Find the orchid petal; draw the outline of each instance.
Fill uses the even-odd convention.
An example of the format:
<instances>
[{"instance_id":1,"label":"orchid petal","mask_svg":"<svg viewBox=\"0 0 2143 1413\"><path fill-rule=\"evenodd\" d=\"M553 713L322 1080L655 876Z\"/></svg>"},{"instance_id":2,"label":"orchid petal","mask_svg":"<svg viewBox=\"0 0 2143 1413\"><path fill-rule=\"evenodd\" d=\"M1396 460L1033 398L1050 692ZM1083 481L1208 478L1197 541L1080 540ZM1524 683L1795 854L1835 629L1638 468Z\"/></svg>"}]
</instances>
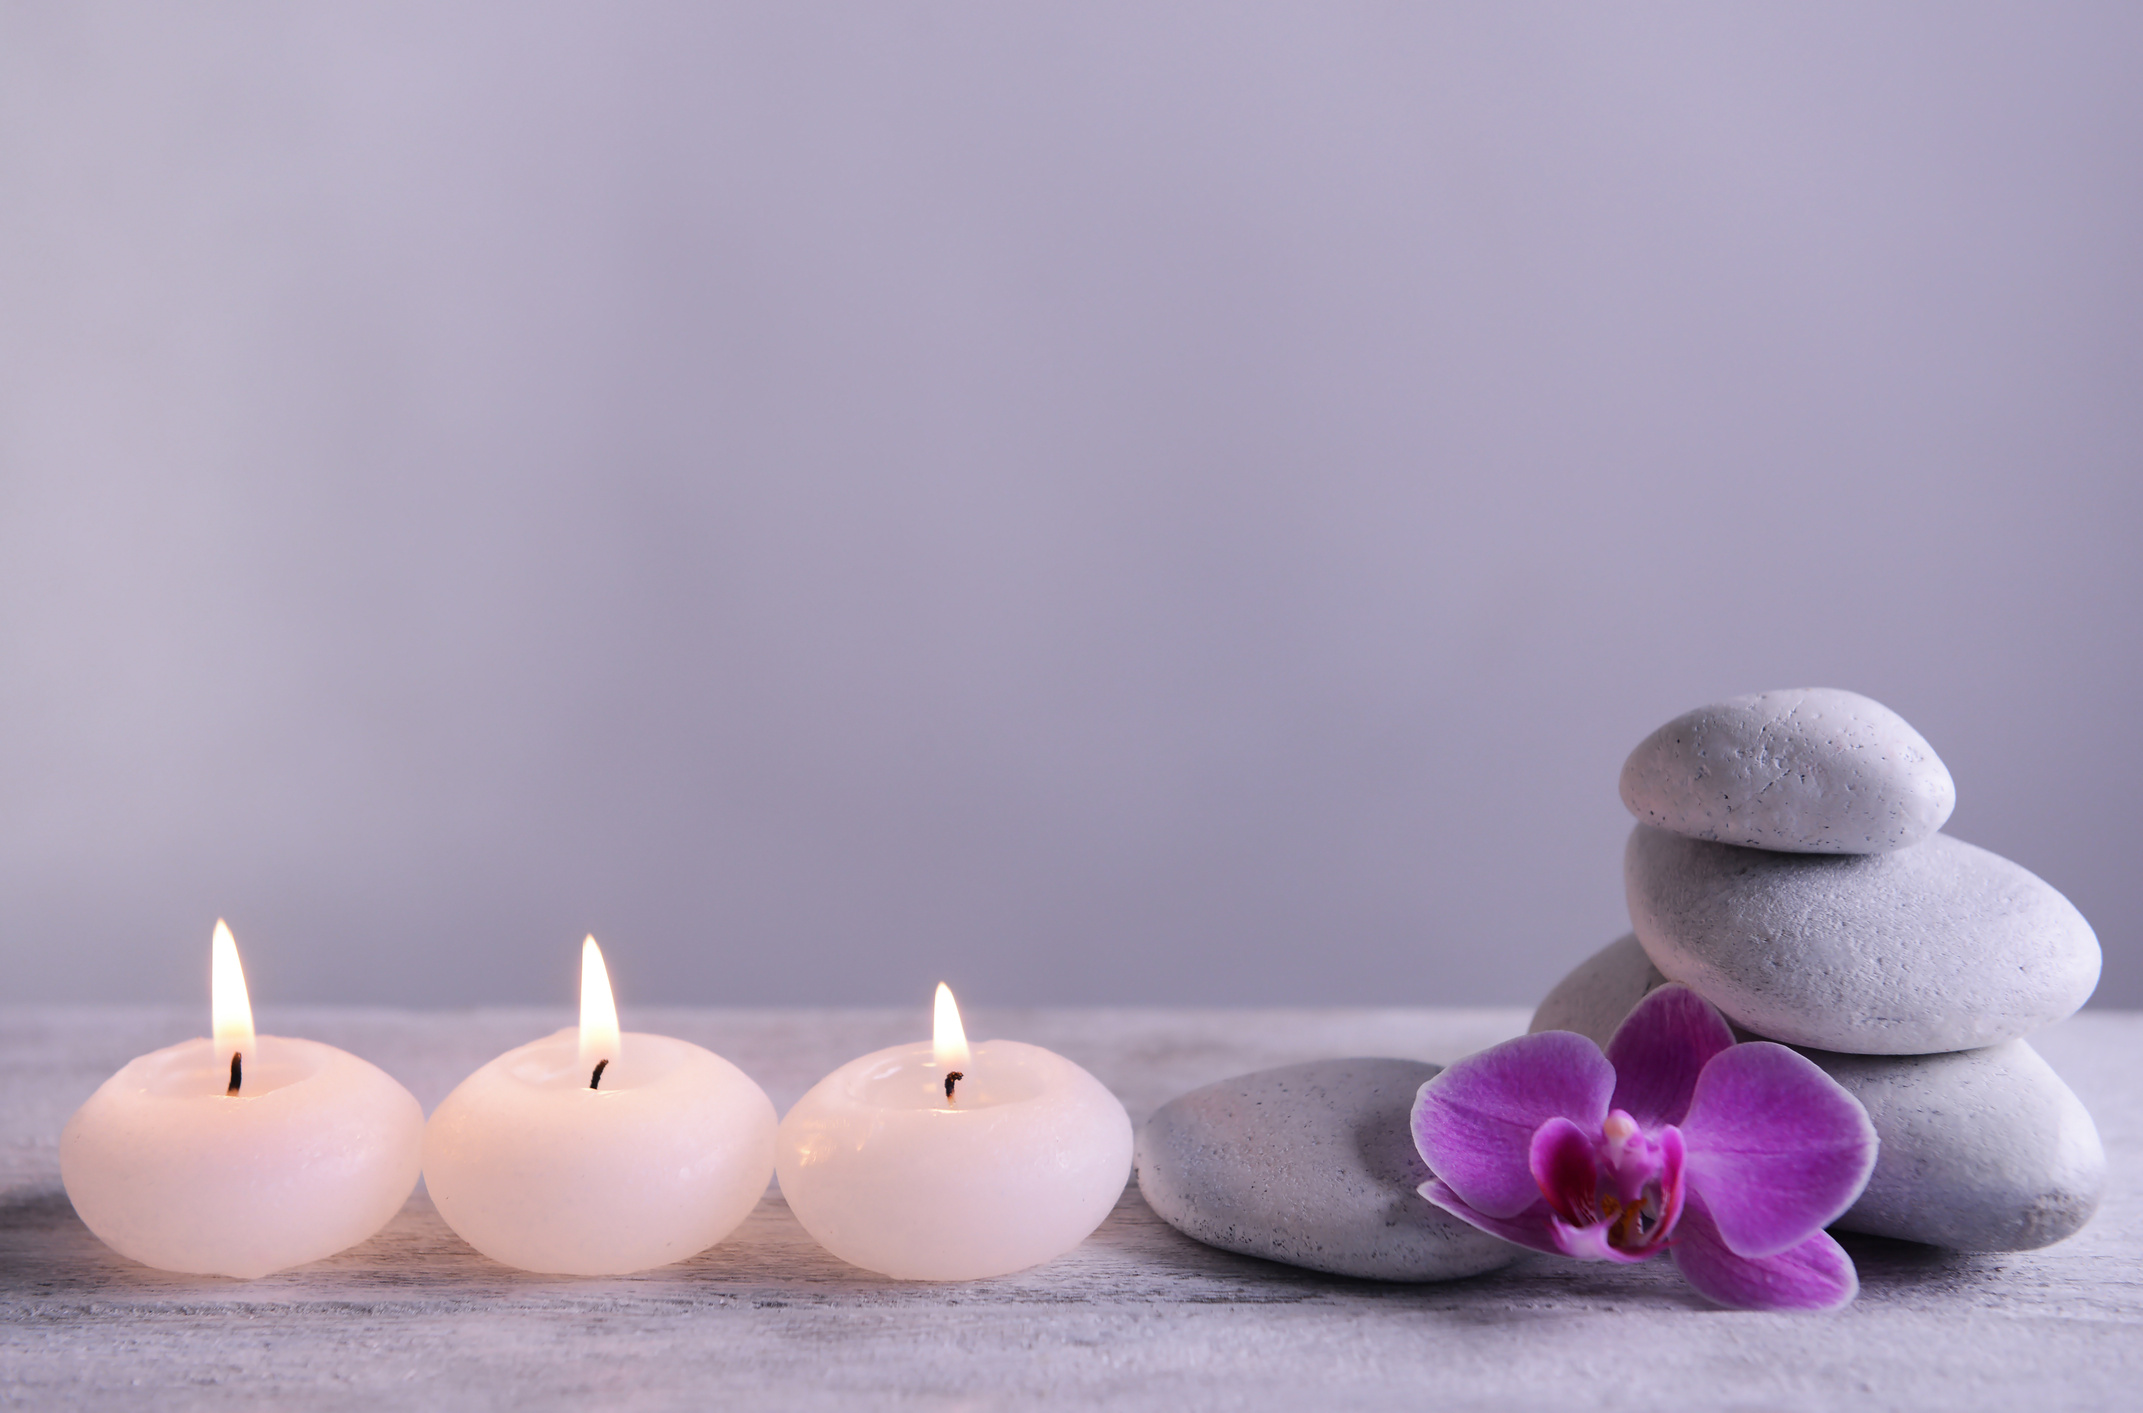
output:
<instances>
[{"instance_id":1,"label":"orchid petal","mask_svg":"<svg viewBox=\"0 0 2143 1413\"><path fill-rule=\"evenodd\" d=\"M1599 1131L1607 1112L1616 1074L1594 1042L1571 1032L1547 1031L1508 1041L1451 1064L1421 1086L1412 1113L1412 1129L1418 1150L1431 1170L1471 1209L1495 1218L1514 1218L1541 1198L1529 1166L1533 1134L1551 1118L1567 1118L1588 1133Z\"/></svg>"},{"instance_id":2,"label":"orchid petal","mask_svg":"<svg viewBox=\"0 0 2143 1413\"><path fill-rule=\"evenodd\" d=\"M1709 1061L1735 1043L1726 1019L1698 994L1681 984L1668 984L1647 994L1622 1022L1609 1041L1605 1052L1617 1075L1612 1104L1626 1111L1646 1130L1683 1122L1700 1074Z\"/></svg>"},{"instance_id":3,"label":"orchid petal","mask_svg":"<svg viewBox=\"0 0 2143 1413\"><path fill-rule=\"evenodd\" d=\"M1738 1255L1724 1242L1701 1196L1691 1193L1672 1247L1675 1263L1687 1281L1707 1298L1727 1307L1756 1310L1832 1310L1849 1303L1858 1292L1857 1271L1848 1255L1829 1234L1819 1231L1785 1251L1754 1259Z\"/></svg>"},{"instance_id":4,"label":"orchid petal","mask_svg":"<svg viewBox=\"0 0 2143 1413\"><path fill-rule=\"evenodd\" d=\"M1470 1206L1441 1180L1431 1179L1417 1189L1421 1196L1456 1217L1483 1231L1517 1245L1552 1254L1565 1254L1552 1233L1555 1220L1544 1200L1536 1200L1530 1207L1510 1217L1496 1217L1485 1214Z\"/></svg>"},{"instance_id":5,"label":"orchid petal","mask_svg":"<svg viewBox=\"0 0 2143 1413\"><path fill-rule=\"evenodd\" d=\"M1723 1244L1742 1258L1761 1258L1795 1248L1850 1207L1867 1183L1878 1150L1875 1131L1861 1103L1801 1054L1767 1041L1734 1046L1715 1057L1699 1077L1683 1131L1689 1185L1704 1199Z\"/></svg>"},{"instance_id":6,"label":"orchid petal","mask_svg":"<svg viewBox=\"0 0 2143 1413\"><path fill-rule=\"evenodd\" d=\"M1545 1197L1550 1208L1563 1222L1584 1226L1599 1221L1598 1192L1600 1173L1593 1139L1566 1118L1551 1118L1534 1133L1529 1150L1529 1169L1541 1195Z\"/></svg>"}]
</instances>

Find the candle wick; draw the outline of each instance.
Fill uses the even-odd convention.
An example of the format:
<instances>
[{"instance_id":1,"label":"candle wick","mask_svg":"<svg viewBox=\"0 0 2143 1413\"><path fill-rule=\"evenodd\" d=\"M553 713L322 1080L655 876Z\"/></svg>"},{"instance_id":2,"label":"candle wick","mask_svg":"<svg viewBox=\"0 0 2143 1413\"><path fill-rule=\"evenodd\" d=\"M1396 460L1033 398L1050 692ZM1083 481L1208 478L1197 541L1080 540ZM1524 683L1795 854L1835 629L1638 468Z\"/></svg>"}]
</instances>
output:
<instances>
[{"instance_id":1,"label":"candle wick","mask_svg":"<svg viewBox=\"0 0 2143 1413\"><path fill-rule=\"evenodd\" d=\"M955 1085L966 1076L960 1071L951 1071L946 1076L944 1082L944 1090L948 1103L953 1102Z\"/></svg>"},{"instance_id":2,"label":"candle wick","mask_svg":"<svg viewBox=\"0 0 2143 1413\"><path fill-rule=\"evenodd\" d=\"M598 1062L593 1071L589 1086L591 1090L597 1089L603 1073L610 1061L606 1058Z\"/></svg>"},{"instance_id":3,"label":"candle wick","mask_svg":"<svg viewBox=\"0 0 2143 1413\"><path fill-rule=\"evenodd\" d=\"M239 1094L242 1081L242 1052L234 1052L231 1058L228 1085L226 1092L227 1096Z\"/></svg>"}]
</instances>

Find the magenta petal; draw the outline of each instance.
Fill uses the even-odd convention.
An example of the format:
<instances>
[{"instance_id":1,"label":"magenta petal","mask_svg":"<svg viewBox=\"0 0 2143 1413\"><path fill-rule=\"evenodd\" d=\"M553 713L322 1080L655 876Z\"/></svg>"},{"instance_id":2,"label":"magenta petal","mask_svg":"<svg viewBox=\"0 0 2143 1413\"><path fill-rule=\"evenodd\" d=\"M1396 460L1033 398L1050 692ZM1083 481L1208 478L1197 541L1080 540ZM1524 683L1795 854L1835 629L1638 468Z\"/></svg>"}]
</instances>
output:
<instances>
[{"instance_id":1,"label":"magenta petal","mask_svg":"<svg viewBox=\"0 0 2143 1413\"><path fill-rule=\"evenodd\" d=\"M1551 1210L1565 1222L1584 1227L1599 1220L1598 1202L1599 1168L1593 1139L1566 1118L1550 1118L1534 1134L1529 1151L1529 1169L1540 1193L1545 1197Z\"/></svg>"},{"instance_id":2,"label":"magenta petal","mask_svg":"<svg viewBox=\"0 0 2143 1413\"><path fill-rule=\"evenodd\" d=\"M1764 1257L1793 1248L1843 1213L1861 1193L1874 1166L1878 1139L1862 1105L1808 1059L1778 1044L1751 1041L1722 1052L1703 1071L1681 1130L1685 1143L1688 1184L1702 1197L1726 1246L1743 1257Z\"/></svg>"},{"instance_id":3,"label":"magenta petal","mask_svg":"<svg viewBox=\"0 0 2143 1413\"><path fill-rule=\"evenodd\" d=\"M1510 1217L1493 1217L1472 1208L1442 1181L1433 1179L1418 1188L1420 1195L1444 1210L1481 1230L1517 1245L1553 1254L1565 1254L1554 1233L1555 1221L1544 1200L1537 1200L1525 1210Z\"/></svg>"},{"instance_id":4,"label":"magenta petal","mask_svg":"<svg viewBox=\"0 0 2143 1413\"><path fill-rule=\"evenodd\" d=\"M1786 1251L1754 1259L1735 1254L1724 1242L1700 1196L1691 1194L1671 1248L1678 1270L1702 1295L1724 1306L1754 1310L1832 1310L1849 1303L1858 1292L1857 1273L1849 1256L1830 1235L1820 1230Z\"/></svg>"},{"instance_id":5,"label":"magenta petal","mask_svg":"<svg viewBox=\"0 0 2143 1413\"><path fill-rule=\"evenodd\" d=\"M1541 1197L1529 1167L1533 1134L1550 1118L1567 1118L1590 1134L1601 1130L1616 1074L1593 1041L1570 1032L1547 1031L1510 1040L1456 1062L1425 1082L1412 1111L1412 1131L1424 1161L1469 1207L1493 1217L1515 1217Z\"/></svg>"},{"instance_id":6,"label":"magenta petal","mask_svg":"<svg viewBox=\"0 0 2143 1413\"><path fill-rule=\"evenodd\" d=\"M1735 1044L1725 1017L1693 991L1681 984L1668 984L1647 994L1621 1023L1609 1042L1605 1054L1618 1075L1612 1106L1627 1111L1646 1130L1683 1122L1700 1073L1713 1057Z\"/></svg>"}]
</instances>

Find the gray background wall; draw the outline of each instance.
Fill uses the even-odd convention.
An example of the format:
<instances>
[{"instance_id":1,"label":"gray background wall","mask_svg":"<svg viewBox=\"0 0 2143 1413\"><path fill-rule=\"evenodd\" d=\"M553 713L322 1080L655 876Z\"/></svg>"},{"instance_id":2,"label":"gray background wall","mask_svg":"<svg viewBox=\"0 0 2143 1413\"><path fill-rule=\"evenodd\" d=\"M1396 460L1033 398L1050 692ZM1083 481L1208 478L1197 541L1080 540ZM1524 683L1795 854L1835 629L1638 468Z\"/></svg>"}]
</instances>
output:
<instances>
[{"instance_id":1,"label":"gray background wall","mask_svg":"<svg viewBox=\"0 0 2143 1413\"><path fill-rule=\"evenodd\" d=\"M1849 685L1896 706L1942 751L1961 787L1952 832L2018 858L2074 897L2107 944L2102 1003L2143 1005L2143 883L2134 862L2143 443L2143 7L1255 5L5 7L0 10L0 927L9 999L200 998L210 923L231 918L261 1001L569 1001L580 932L605 939L624 1003L914 1002L944 975L972 1002L1522 1002L1621 929L1619 762L1651 726L1708 698L1780 685Z\"/></svg>"}]
</instances>

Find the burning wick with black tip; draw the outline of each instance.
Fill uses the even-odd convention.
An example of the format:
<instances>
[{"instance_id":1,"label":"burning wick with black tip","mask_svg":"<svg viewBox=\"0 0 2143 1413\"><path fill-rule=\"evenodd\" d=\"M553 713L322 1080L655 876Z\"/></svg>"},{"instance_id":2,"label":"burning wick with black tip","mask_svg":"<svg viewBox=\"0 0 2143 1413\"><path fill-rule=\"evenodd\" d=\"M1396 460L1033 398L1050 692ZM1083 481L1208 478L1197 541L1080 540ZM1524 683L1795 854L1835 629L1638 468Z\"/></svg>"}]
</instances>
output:
<instances>
[{"instance_id":1,"label":"burning wick with black tip","mask_svg":"<svg viewBox=\"0 0 2143 1413\"><path fill-rule=\"evenodd\" d=\"M964 1071L973 1061L956 1003L947 985L941 982L937 987L934 1004L933 1047L935 1061L945 1070L943 1086L946 1101L949 1106L955 1102L955 1086L966 1077Z\"/></svg>"},{"instance_id":2,"label":"burning wick with black tip","mask_svg":"<svg viewBox=\"0 0 2143 1413\"><path fill-rule=\"evenodd\" d=\"M584 939L578 1053L581 1066L591 1072L588 1089L597 1090L605 1070L622 1048L614 998L601 952L596 940L590 935Z\"/></svg>"},{"instance_id":3,"label":"burning wick with black tip","mask_svg":"<svg viewBox=\"0 0 2143 1413\"><path fill-rule=\"evenodd\" d=\"M247 987L232 935L225 921L218 919L212 936L211 959L212 1034L216 1052L230 1055L226 1096L238 1096L242 1084L243 1060L254 1052L257 1044Z\"/></svg>"}]
</instances>

